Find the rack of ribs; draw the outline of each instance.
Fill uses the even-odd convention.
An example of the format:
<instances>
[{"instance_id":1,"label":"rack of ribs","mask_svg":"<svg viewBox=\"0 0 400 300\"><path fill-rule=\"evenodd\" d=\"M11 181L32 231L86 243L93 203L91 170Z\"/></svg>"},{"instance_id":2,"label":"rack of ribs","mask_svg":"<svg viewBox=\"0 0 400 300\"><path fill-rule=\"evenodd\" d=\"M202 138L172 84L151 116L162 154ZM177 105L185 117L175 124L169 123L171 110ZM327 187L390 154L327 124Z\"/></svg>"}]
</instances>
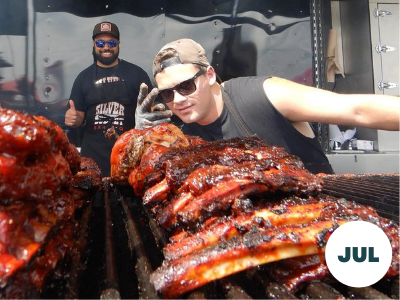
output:
<instances>
[{"instance_id":1,"label":"rack of ribs","mask_svg":"<svg viewBox=\"0 0 400 300\"><path fill-rule=\"evenodd\" d=\"M129 166L129 183L137 195L142 197L143 205L147 207L158 224L162 226L169 237L169 242L163 249L165 260L151 275L151 281L164 298L178 297L211 281L223 278L232 274L270 263L291 259L292 263L303 257L310 262L310 267L300 271L297 277L287 278L287 288L294 290L302 281L323 276L328 272L323 257L325 246L332 232L341 225L350 221L362 220L374 223L384 230L392 244L393 258L387 276L399 275L399 229L397 224L379 216L373 208L340 198L323 195L321 191L323 186L322 177L309 172L298 157L289 154L282 148L269 145L256 137L240 138L210 142L185 136L187 143L177 146L163 144L161 149L158 141L153 144L147 130L138 134L146 139L147 143L138 142L142 152L129 152L139 138L122 141L126 145L124 157L129 157L133 153L135 165ZM171 125L163 124L151 128L152 134L165 131ZM174 128L174 134L180 131Z\"/></svg>"}]
</instances>

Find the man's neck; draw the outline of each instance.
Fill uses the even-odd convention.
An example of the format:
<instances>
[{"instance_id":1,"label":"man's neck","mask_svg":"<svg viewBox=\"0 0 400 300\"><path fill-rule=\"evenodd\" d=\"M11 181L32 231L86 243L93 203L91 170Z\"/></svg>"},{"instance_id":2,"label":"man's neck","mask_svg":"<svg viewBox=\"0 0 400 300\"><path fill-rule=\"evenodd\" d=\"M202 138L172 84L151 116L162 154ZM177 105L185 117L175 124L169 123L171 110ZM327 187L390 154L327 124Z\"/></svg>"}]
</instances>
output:
<instances>
[{"instance_id":1,"label":"man's neck","mask_svg":"<svg viewBox=\"0 0 400 300\"><path fill-rule=\"evenodd\" d=\"M208 114L207 113L207 118L198 122L197 123L201 125L208 125L216 121L221 115L223 110L224 105L221 88L222 90L222 88L218 83L214 83L212 87L211 88L211 96L214 101L211 104L210 110Z\"/></svg>"},{"instance_id":2,"label":"man's neck","mask_svg":"<svg viewBox=\"0 0 400 300\"><path fill-rule=\"evenodd\" d=\"M115 66L118 65L118 64L120 60L118 59L117 59L112 63L107 65L102 63L97 60L96 63L99 66L105 68L110 68Z\"/></svg>"}]
</instances>

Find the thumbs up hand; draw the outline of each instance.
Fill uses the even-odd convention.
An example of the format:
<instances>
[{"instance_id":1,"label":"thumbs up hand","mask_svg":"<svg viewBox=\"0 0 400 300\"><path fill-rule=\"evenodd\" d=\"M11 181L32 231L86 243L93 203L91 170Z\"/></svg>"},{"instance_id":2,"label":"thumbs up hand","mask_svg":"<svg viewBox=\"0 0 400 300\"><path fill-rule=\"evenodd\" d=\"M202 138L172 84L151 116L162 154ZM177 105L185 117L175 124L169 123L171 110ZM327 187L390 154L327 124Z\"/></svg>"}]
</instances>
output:
<instances>
[{"instance_id":1,"label":"thumbs up hand","mask_svg":"<svg viewBox=\"0 0 400 300\"><path fill-rule=\"evenodd\" d=\"M82 124L83 120L75 108L75 106L73 100L69 100L70 108L66 111L65 118L65 124L68 126L74 127L76 128L80 126Z\"/></svg>"}]
</instances>

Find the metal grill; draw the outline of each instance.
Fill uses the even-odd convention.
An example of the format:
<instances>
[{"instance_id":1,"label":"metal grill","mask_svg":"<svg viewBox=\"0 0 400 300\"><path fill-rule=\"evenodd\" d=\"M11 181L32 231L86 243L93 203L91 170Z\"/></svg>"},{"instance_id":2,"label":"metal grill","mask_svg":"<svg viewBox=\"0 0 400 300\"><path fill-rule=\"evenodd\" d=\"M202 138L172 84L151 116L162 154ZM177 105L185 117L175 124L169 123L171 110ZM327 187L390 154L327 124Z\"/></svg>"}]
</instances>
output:
<instances>
[{"instance_id":1,"label":"metal grill","mask_svg":"<svg viewBox=\"0 0 400 300\"><path fill-rule=\"evenodd\" d=\"M339 175L328 175L323 178L324 182L324 192L333 196L346 198L348 200L352 200L364 205L368 205L374 207L379 214L384 217L399 223L399 174L341 174Z\"/></svg>"},{"instance_id":2,"label":"metal grill","mask_svg":"<svg viewBox=\"0 0 400 300\"><path fill-rule=\"evenodd\" d=\"M79 293L79 298L99 298L106 299L127 298L132 299L136 298L153 299L161 298L149 281L150 273L162 263L163 257L161 250L166 243L166 239L162 231L149 216L148 212L141 204L141 199L133 195L130 188L105 189L98 199L94 202L90 224L89 256L86 262L87 268L81 280L82 284ZM181 297L189 299L315 299L382 299L399 298L399 279L385 279L372 286L364 288L349 288L328 277L303 284L295 294L289 291L270 274L265 266L261 266L210 283ZM397 175L334 175L324 178L325 186L324 192L338 197L342 197L375 207L381 215L398 221L398 197L399 187Z\"/></svg>"}]
</instances>

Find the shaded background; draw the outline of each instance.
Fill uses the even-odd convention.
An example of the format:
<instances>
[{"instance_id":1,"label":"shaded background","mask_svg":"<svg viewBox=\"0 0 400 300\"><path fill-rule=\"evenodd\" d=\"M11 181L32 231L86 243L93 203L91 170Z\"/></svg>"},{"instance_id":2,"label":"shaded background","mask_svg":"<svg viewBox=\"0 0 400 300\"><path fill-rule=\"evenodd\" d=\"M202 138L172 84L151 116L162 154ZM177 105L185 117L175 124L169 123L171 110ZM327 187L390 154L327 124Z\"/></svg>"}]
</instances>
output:
<instances>
[{"instance_id":1,"label":"shaded background","mask_svg":"<svg viewBox=\"0 0 400 300\"><path fill-rule=\"evenodd\" d=\"M142 67L151 77L151 66L154 56L163 45L172 40L188 37L198 41L207 51L209 60L223 80L234 77L254 75L276 75L309 85L316 85L314 73L315 53L311 15L314 8L309 4L317 1L303 0L186 0L149 0L145 1L107 0L1 0L0 5L0 104L4 107L27 111L45 116L59 124L64 130L69 131L64 124L64 115L73 81L79 72L93 62L91 37L94 24L103 21L110 21L119 25L121 36L120 57Z\"/></svg>"}]
</instances>

